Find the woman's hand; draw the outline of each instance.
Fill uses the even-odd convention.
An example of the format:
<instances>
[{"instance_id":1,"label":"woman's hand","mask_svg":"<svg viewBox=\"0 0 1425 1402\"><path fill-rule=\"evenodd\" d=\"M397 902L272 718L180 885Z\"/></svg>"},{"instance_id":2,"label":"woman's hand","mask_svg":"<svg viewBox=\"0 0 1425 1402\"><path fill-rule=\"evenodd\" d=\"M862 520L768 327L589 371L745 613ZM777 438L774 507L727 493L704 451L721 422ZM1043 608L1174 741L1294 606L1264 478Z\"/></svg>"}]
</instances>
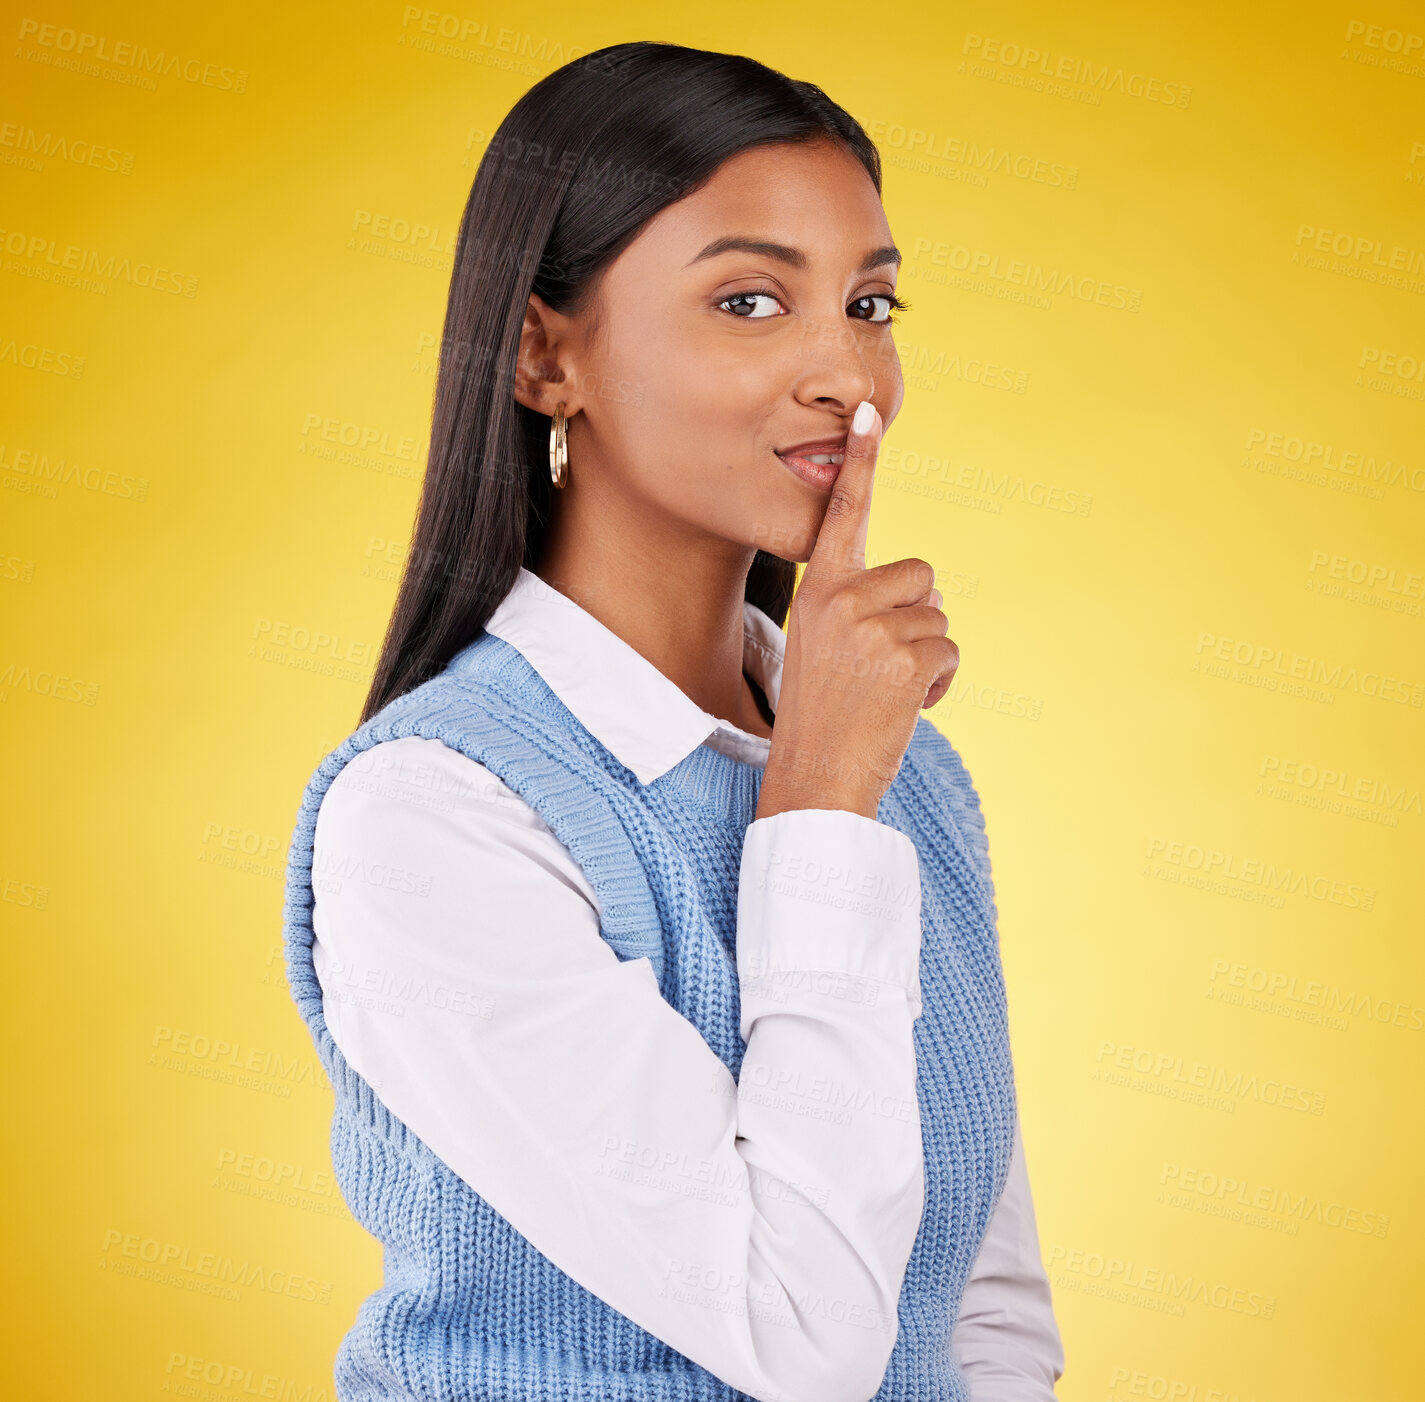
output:
<instances>
[{"instance_id":1,"label":"woman's hand","mask_svg":"<svg viewBox=\"0 0 1425 1402\"><path fill-rule=\"evenodd\" d=\"M757 818L796 808L838 808L875 818L882 797L898 772L922 708L937 704L953 680L959 659L930 563L913 557L866 569L865 550L875 465L883 428L878 413L866 401L857 411L871 410L864 432L849 431L843 466L832 487L823 522L790 610L783 675L770 752L760 792Z\"/></svg>"}]
</instances>

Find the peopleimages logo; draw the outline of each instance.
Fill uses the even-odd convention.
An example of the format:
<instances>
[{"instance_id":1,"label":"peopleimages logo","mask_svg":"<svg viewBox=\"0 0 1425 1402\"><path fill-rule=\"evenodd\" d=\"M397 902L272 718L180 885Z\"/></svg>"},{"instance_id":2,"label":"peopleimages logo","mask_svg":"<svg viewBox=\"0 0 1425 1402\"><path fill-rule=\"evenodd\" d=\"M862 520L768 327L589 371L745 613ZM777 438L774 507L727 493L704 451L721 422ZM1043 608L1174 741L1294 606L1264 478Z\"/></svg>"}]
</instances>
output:
<instances>
[{"instance_id":1,"label":"peopleimages logo","mask_svg":"<svg viewBox=\"0 0 1425 1402\"><path fill-rule=\"evenodd\" d=\"M1425 684L1292 651L1272 644L1221 636L1211 631L1200 632L1193 669L1232 680L1241 680L1269 690L1304 685L1327 689L1322 693L1334 701L1336 693L1351 692L1369 698L1420 709L1425 705Z\"/></svg>"},{"instance_id":2,"label":"peopleimages logo","mask_svg":"<svg viewBox=\"0 0 1425 1402\"><path fill-rule=\"evenodd\" d=\"M1385 241L1379 238L1344 231L1339 232L1300 222L1295 241L1298 248L1307 245L1314 252L1331 254L1354 262L1367 261L1375 267L1418 275L1425 272L1425 249L1392 244L1387 254Z\"/></svg>"},{"instance_id":3,"label":"peopleimages logo","mask_svg":"<svg viewBox=\"0 0 1425 1402\"><path fill-rule=\"evenodd\" d=\"M130 1276L238 1302L245 1288L321 1305L330 1305L333 1283L248 1260L238 1261L218 1251L200 1251L186 1244L158 1240L111 1228L105 1231L103 1265L115 1274Z\"/></svg>"},{"instance_id":4,"label":"peopleimages logo","mask_svg":"<svg viewBox=\"0 0 1425 1402\"><path fill-rule=\"evenodd\" d=\"M1350 20L1347 26L1347 40L1358 40L1368 47L1381 49L1385 51L1407 55L1425 52L1425 35L1407 32L1374 24L1367 25L1364 21Z\"/></svg>"},{"instance_id":5,"label":"peopleimages logo","mask_svg":"<svg viewBox=\"0 0 1425 1402\"><path fill-rule=\"evenodd\" d=\"M943 268L985 280L984 286L992 288L998 282L1005 290L1016 289L1027 295L1061 295L1113 309L1138 313L1142 305L1142 290L1104 279L1060 268L1050 268L1027 258L1011 258L992 250L979 249L922 236L914 239L911 260L931 266L918 274L925 281L936 282L933 269Z\"/></svg>"},{"instance_id":6,"label":"peopleimages logo","mask_svg":"<svg viewBox=\"0 0 1425 1402\"><path fill-rule=\"evenodd\" d=\"M1127 70L1109 63L1097 64L1093 61L999 38L967 33L962 46L962 55L1037 80L1056 80L1081 86L1097 94L1118 92L1123 95L1181 108L1189 106L1192 88L1182 83Z\"/></svg>"},{"instance_id":7,"label":"peopleimages logo","mask_svg":"<svg viewBox=\"0 0 1425 1402\"><path fill-rule=\"evenodd\" d=\"M19 40L37 45L42 62L55 67L71 68L81 72L97 72L100 64L133 71L141 86L154 89L153 76L171 77L197 85L216 88L240 94L246 91L249 72L159 49L151 50L146 44L26 18L19 23Z\"/></svg>"},{"instance_id":8,"label":"peopleimages logo","mask_svg":"<svg viewBox=\"0 0 1425 1402\"><path fill-rule=\"evenodd\" d=\"M201 1399L205 1402L216 1402L219 1398L237 1396L269 1399L273 1402L334 1402L327 1387L260 1370L247 1365L198 1356L174 1350L169 1353L162 1390L183 1398Z\"/></svg>"}]
</instances>

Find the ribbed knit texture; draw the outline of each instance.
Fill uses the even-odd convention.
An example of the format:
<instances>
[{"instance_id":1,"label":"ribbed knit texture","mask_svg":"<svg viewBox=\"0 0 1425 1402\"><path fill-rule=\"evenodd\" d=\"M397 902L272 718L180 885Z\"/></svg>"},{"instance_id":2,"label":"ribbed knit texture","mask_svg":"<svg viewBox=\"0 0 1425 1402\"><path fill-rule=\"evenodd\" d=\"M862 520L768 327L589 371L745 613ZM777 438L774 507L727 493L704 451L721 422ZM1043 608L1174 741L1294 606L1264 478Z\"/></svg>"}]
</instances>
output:
<instances>
[{"instance_id":1,"label":"ribbed knit texture","mask_svg":"<svg viewBox=\"0 0 1425 1402\"><path fill-rule=\"evenodd\" d=\"M379 742L410 736L436 739L488 767L536 810L570 851L600 898L603 936L621 960L649 957L665 999L693 1024L736 1078L743 1058L736 956L737 892L744 835L755 814L763 770L703 745L647 787L579 722L517 649L484 631L438 676L388 704L323 760L305 790L288 857L284 937L289 984L336 1094L330 1144L336 1176L353 1214L385 1247L385 1284L364 1302L336 1357L335 1378L339 1399L462 1399L466 1402L741 1402L747 1397L617 1312L550 1262L390 1112L345 1060L327 1028L312 958L312 863L316 820L322 797L348 761ZM898 1337L876 1402L969 1402L969 1387L949 1348L962 1292L1007 1175L1013 1140L1015 1094L988 848L978 795L954 747L921 716L899 774L882 801L877 817L910 837L918 851L922 891L921 1017L913 1025L925 1161L925 1209L900 1298Z\"/></svg>"}]
</instances>

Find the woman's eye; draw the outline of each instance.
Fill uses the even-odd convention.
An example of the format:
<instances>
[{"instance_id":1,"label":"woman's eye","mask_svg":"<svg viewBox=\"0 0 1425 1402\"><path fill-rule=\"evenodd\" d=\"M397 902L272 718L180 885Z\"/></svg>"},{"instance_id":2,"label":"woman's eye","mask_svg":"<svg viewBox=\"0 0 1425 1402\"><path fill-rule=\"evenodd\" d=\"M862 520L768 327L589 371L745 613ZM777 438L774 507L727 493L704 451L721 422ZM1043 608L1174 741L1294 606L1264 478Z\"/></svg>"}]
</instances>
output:
<instances>
[{"instance_id":1,"label":"woman's eye","mask_svg":"<svg viewBox=\"0 0 1425 1402\"><path fill-rule=\"evenodd\" d=\"M890 313L892 308L900 306L899 299L891 295L883 294L869 294L855 300L851 305L853 309L869 304L884 303L884 311L878 315L869 315L862 318L869 321L885 323L894 320Z\"/></svg>"},{"instance_id":2,"label":"woman's eye","mask_svg":"<svg viewBox=\"0 0 1425 1402\"><path fill-rule=\"evenodd\" d=\"M735 294L719 301L718 306L743 319L764 319L779 315L780 298L768 290L758 289ZM855 318L878 324L893 324L897 319L893 312L907 310L910 305L895 294L868 294L854 300L846 309Z\"/></svg>"},{"instance_id":3,"label":"woman's eye","mask_svg":"<svg viewBox=\"0 0 1425 1402\"><path fill-rule=\"evenodd\" d=\"M768 292L746 292L734 295L720 302L718 306L733 308L732 314L743 319L762 319L776 314L775 308L778 304L778 299ZM770 305L770 309L758 311L753 306L758 302Z\"/></svg>"}]
</instances>

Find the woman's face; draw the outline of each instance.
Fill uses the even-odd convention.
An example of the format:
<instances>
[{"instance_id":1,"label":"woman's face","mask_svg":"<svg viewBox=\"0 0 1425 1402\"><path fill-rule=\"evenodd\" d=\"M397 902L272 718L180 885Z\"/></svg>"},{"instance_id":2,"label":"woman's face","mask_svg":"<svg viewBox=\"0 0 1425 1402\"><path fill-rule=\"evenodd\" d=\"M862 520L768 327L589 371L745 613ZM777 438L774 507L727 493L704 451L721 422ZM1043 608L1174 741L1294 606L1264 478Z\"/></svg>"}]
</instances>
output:
<instances>
[{"instance_id":1,"label":"woman's face","mask_svg":"<svg viewBox=\"0 0 1425 1402\"><path fill-rule=\"evenodd\" d=\"M565 323L578 412L569 427L570 475L598 473L598 495L616 494L637 511L634 519L691 539L713 537L801 562L808 559L829 498L831 482L810 483L784 463L779 452L820 439L844 439L856 406L870 398L888 427L903 401L903 382L890 322L899 264L883 207L865 167L832 141L759 147L728 159L702 188L660 212L606 271L597 290L598 329L590 338L588 318Z\"/></svg>"}]
</instances>

